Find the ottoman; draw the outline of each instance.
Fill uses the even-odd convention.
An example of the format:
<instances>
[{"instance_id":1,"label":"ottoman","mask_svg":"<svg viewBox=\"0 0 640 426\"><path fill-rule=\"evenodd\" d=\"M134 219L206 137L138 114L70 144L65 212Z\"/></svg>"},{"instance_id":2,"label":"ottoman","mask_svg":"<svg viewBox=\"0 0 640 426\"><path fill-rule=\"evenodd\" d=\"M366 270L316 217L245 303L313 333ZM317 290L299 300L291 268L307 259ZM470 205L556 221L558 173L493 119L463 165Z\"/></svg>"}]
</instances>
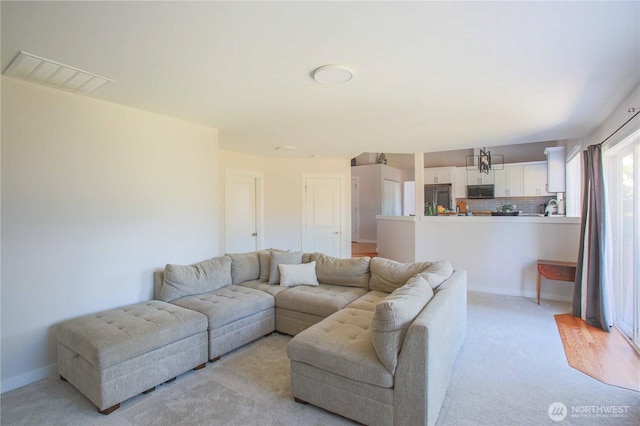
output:
<instances>
[{"instance_id":1,"label":"ottoman","mask_svg":"<svg viewBox=\"0 0 640 426\"><path fill-rule=\"evenodd\" d=\"M155 386L174 379L178 375L187 371L204 367L208 358L207 317L203 314L160 301L152 300L109 310L69 320L57 325L58 366L61 379L70 383L98 407L99 413L108 414L120 407L121 402L140 393L154 390Z\"/></svg>"}]
</instances>

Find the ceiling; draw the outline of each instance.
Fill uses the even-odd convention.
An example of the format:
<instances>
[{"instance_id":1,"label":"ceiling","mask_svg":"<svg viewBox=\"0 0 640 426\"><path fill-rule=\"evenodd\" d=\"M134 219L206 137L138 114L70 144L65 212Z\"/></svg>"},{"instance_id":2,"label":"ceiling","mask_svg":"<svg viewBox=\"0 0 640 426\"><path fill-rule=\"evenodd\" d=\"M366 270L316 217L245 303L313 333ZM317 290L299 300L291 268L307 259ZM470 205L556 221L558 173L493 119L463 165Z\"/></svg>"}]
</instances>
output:
<instances>
[{"instance_id":1,"label":"ceiling","mask_svg":"<svg viewBox=\"0 0 640 426\"><path fill-rule=\"evenodd\" d=\"M580 138L591 133L640 81L640 2L160 2L1 2L1 62L2 72L21 50L115 80L90 95L96 98L219 128L221 148L264 156L279 156L276 146L293 145L298 157L350 158L362 152L424 152ZM316 83L310 76L314 69L325 64L345 64L354 71L354 79L337 87Z\"/></svg>"}]
</instances>

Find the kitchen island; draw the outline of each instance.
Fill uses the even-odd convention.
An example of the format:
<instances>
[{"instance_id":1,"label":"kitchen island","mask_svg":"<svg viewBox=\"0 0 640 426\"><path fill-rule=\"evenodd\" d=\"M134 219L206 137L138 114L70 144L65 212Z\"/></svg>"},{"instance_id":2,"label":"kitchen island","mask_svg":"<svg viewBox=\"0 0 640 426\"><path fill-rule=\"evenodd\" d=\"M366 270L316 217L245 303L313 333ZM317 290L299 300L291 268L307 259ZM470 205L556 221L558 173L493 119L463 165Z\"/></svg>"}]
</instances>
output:
<instances>
[{"instance_id":1,"label":"kitchen island","mask_svg":"<svg viewBox=\"0 0 640 426\"><path fill-rule=\"evenodd\" d=\"M542 217L538 216L452 216L377 216L377 243L379 256L405 262L445 259L450 261L454 267L468 270L468 290L528 297L535 300L537 293L537 259L544 259L573 262L577 261L580 226L580 218L557 216ZM571 301L572 283L558 281L556 285L543 287L548 290L540 295L544 299Z\"/></svg>"}]
</instances>

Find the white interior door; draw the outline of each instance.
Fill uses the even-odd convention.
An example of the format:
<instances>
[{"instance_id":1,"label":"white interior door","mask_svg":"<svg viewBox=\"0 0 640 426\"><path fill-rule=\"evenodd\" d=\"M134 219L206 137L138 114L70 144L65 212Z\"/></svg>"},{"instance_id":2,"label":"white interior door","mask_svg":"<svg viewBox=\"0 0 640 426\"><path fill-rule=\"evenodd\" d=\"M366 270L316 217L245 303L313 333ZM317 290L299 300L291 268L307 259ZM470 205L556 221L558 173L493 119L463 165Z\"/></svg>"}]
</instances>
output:
<instances>
[{"instance_id":1,"label":"white interior door","mask_svg":"<svg viewBox=\"0 0 640 426\"><path fill-rule=\"evenodd\" d=\"M351 181L351 242L358 242L359 224L359 197L358 178L352 178Z\"/></svg>"},{"instance_id":2,"label":"white interior door","mask_svg":"<svg viewBox=\"0 0 640 426\"><path fill-rule=\"evenodd\" d=\"M225 249L227 253L242 253L257 250L260 246L261 235L259 236L261 204L261 176L251 172L227 170L225 178Z\"/></svg>"},{"instance_id":3,"label":"white interior door","mask_svg":"<svg viewBox=\"0 0 640 426\"><path fill-rule=\"evenodd\" d=\"M386 216L401 216L402 202L401 182L391 181L393 180L383 179L383 207L382 214Z\"/></svg>"},{"instance_id":4,"label":"white interior door","mask_svg":"<svg viewBox=\"0 0 640 426\"><path fill-rule=\"evenodd\" d=\"M406 181L404 183L403 206L403 215L408 216L415 215L416 209L415 210L416 205L415 198L415 181Z\"/></svg>"},{"instance_id":5,"label":"white interior door","mask_svg":"<svg viewBox=\"0 0 640 426\"><path fill-rule=\"evenodd\" d=\"M341 247L343 227L342 218L342 192L343 178L331 176L324 177L316 176L303 176L303 214L302 247L304 252L319 252L336 257L341 257L342 253Z\"/></svg>"}]
</instances>

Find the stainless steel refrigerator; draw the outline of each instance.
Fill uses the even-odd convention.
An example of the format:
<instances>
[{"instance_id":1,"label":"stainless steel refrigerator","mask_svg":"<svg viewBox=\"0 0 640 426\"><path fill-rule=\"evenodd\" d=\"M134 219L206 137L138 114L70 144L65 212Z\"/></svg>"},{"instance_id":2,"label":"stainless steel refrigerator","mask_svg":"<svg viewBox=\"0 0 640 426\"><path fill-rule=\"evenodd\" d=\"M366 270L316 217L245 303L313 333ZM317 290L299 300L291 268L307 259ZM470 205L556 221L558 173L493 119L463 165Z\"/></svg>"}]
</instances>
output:
<instances>
[{"instance_id":1,"label":"stainless steel refrigerator","mask_svg":"<svg viewBox=\"0 0 640 426\"><path fill-rule=\"evenodd\" d=\"M452 209L452 188L451 184L441 184L437 185L424 185L424 200L426 205L435 206L439 205L447 209Z\"/></svg>"}]
</instances>

